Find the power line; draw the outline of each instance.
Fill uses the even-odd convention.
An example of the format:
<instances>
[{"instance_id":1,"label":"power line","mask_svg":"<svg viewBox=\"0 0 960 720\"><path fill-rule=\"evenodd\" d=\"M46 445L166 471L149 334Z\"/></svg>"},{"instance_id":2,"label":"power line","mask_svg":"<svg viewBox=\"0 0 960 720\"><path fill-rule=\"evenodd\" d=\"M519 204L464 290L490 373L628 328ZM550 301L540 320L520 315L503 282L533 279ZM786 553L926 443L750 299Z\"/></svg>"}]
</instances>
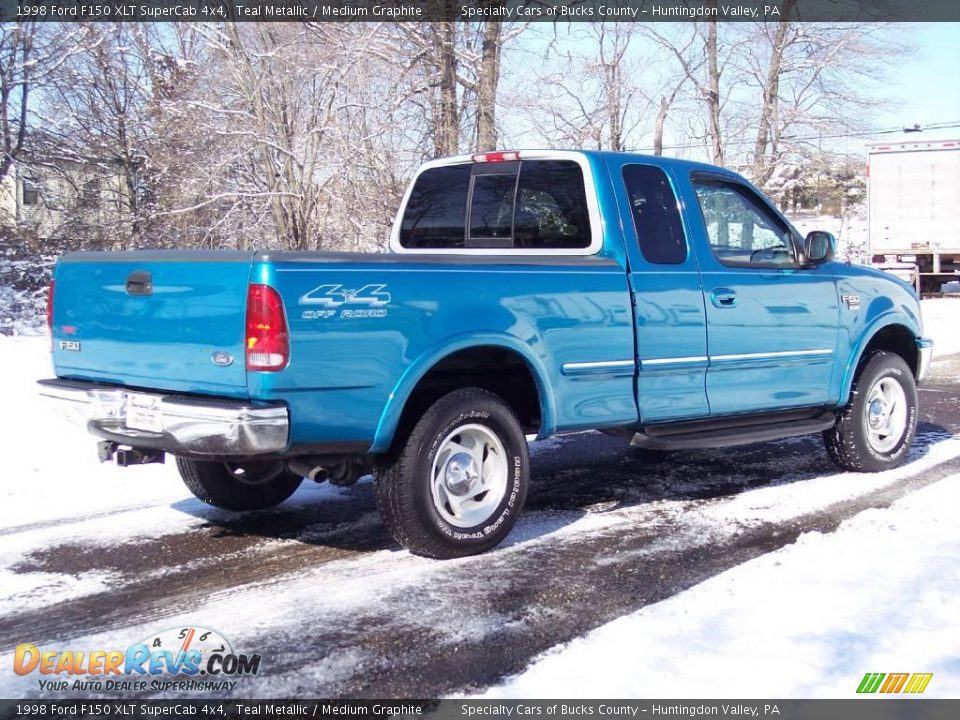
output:
<instances>
[{"instance_id":1,"label":"power line","mask_svg":"<svg viewBox=\"0 0 960 720\"><path fill-rule=\"evenodd\" d=\"M801 142L825 139L857 138L867 138L879 135L898 134L905 132L903 127L887 129L868 130L845 133L820 134L803 137L789 136L781 137L781 140L796 142ZM960 128L960 120L931 124L922 126L922 130L935 130ZM694 149L703 148L701 143L687 144L664 145L663 150ZM725 141L727 145L742 145L751 144L756 141L749 139ZM653 146L636 148L638 150L652 150Z\"/></svg>"}]
</instances>

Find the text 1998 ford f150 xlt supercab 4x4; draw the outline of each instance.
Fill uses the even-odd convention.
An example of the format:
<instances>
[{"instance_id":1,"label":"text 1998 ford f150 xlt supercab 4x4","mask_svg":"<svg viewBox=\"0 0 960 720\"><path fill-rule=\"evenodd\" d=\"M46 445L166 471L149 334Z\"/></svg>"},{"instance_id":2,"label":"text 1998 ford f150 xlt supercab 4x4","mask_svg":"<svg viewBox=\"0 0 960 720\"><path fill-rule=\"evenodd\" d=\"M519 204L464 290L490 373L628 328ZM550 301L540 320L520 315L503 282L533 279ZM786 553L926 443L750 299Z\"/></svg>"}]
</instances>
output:
<instances>
[{"instance_id":1,"label":"text 1998 ford f150 xlt supercab 4x4","mask_svg":"<svg viewBox=\"0 0 960 720\"><path fill-rule=\"evenodd\" d=\"M56 379L41 381L41 391L100 437L100 457L128 464L156 461L171 453L189 490L206 503L235 511L269 507L289 498L304 477L344 484L373 469L378 510L393 537L417 554L447 558L481 552L502 541L516 520L528 489L529 461L526 438L591 428L629 435L636 446L665 449L716 447L822 432L829 455L846 470L875 471L897 466L908 453L917 422L917 385L929 363L932 344L922 337L918 298L909 286L881 272L833 261L835 239L823 232L801 237L769 201L738 174L703 164L625 153L519 150L445 159L423 165L403 199L386 254L154 251L68 254L59 261L51 288L50 321Z\"/></svg>"}]
</instances>

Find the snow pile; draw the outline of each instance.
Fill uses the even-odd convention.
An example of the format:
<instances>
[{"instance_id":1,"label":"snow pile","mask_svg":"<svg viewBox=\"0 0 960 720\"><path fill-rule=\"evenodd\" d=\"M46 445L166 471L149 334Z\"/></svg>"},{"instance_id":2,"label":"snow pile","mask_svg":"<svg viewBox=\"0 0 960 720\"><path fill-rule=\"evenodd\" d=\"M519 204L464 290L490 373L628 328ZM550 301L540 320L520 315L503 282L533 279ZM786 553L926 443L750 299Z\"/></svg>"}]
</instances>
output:
<instances>
[{"instance_id":1,"label":"snow pile","mask_svg":"<svg viewBox=\"0 0 960 720\"><path fill-rule=\"evenodd\" d=\"M960 695L956 644L960 634L960 521L955 510L960 502L960 475L953 475L899 501L888 509L867 511L842 524L836 534L803 534L797 543L734 568L672 598L616 620L567 645L546 653L523 673L484 693L483 698L526 698L555 696L559 686L570 697L759 697L851 698L865 672L933 672L926 696L951 698Z\"/></svg>"},{"instance_id":2,"label":"snow pile","mask_svg":"<svg viewBox=\"0 0 960 720\"><path fill-rule=\"evenodd\" d=\"M934 339L934 356L938 358L949 354L960 353L960 298L931 298L923 300L921 304L924 336Z\"/></svg>"},{"instance_id":3,"label":"snow pile","mask_svg":"<svg viewBox=\"0 0 960 720\"><path fill-rule=\"evenodd\" d=\"M48 254L33 256L19 246L2 246L0 250L0 335L36 335L44 333L47 286L56 257Z\"/></svg>"}]
</instances>

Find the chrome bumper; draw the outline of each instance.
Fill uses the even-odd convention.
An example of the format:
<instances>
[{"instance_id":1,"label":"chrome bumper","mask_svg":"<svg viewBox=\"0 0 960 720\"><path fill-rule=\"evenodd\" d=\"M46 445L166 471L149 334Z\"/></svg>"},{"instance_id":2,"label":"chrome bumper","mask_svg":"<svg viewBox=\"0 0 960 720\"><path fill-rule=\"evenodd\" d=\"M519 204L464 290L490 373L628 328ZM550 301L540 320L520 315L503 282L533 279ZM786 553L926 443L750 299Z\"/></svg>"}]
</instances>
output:
<instances>
[{"instance_id":1,"label":"chrome bumper","mask_svg":"<svg viewBox=\"0 0 960 720\"><path fill-rule=\"evenodd\" d=\"M113 386L66 380L40 380L39 395L51 402L58 411L70 419L86 426L91 433L99 437L135 447L203 455L247 456L283 451L287 446L289 427L288 411L285 406L151 392L139 392ZM127 427L127 404L130 395L147 396L157 401L162 432L157 432Z\"/></svg>"},{"instance_id":2,"label":"chrome bumper","mask_svg":"<svg viewBox=\"0 0 960 720\"><path fill-rule=\"evenodd\" d=\"M923 380L927 373L933 356L933 340L926 338L919 338L916 342L918 350L917 381L918 383Z\"/></svg>"}]
</instances>

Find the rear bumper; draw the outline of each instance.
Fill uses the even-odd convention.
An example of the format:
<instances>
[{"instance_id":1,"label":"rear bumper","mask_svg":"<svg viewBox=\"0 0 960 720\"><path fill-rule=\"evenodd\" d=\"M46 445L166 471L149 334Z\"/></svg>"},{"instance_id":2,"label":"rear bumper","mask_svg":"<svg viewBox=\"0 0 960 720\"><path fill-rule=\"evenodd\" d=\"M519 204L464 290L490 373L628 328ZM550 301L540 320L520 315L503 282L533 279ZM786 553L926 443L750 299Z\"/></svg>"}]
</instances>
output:
<instances>
[{"instance_id":1,"label":"rear bumper","mask_svg":"<svg viewBox=\"0 0 960 720\"><path fill-rule=\"evenodd\" d=\"M918 338L916 342L918 350L917 377L917 383L921 382L927 374L933 355L933 340L926 338Z\"/></svg>"},{"instance_id":2,"label":"rear bumper","mask_svg":"<svg viewBox=\"0 0 960 720\"><path fill-rule=\"evenodd\" d=\"M40 395L50 401L60 413L83 425L96 436L130 446L199 455L247 456L281 452L287 447L289 432L289 417L287 408L283 405L169 394L158 392L139 392L115 386L95 383L53 379L38 381ZM127 427L127 403L130 395L148 396L157 400L162 431L156 432Z\"/></svg>"}]
</instances>

